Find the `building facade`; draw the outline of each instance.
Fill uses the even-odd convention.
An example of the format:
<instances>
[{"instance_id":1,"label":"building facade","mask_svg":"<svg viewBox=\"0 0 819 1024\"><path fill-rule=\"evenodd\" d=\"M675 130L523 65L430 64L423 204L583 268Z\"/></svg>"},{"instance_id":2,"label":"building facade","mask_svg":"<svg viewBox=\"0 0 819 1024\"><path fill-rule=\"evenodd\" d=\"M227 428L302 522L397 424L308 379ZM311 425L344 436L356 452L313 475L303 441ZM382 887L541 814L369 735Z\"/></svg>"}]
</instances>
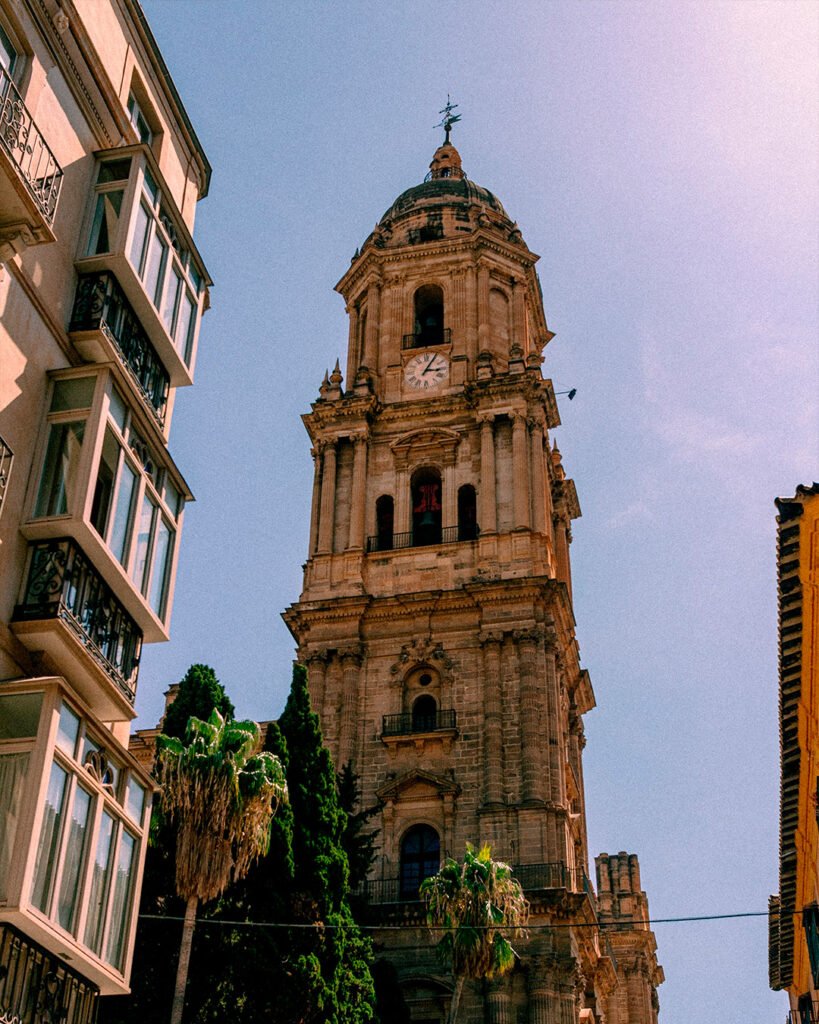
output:
<instances>
[{"instance_id":1,"label":"building facade","mask_svg":"<svg viewBox=\"0 0 819 1024\"><path fill-rule=\"evenodd\" d=\"M772 989L787 991L790 1005L789 1020L794 1024L808 1024L819 1019L819 828L816 821L819 799L819 484L798 487L793 497L776 499L779 647L779 699L781 766L780 791L780 888L770 901L769 977Z\"/></svg>"},{"instance_id":2,"label":"building facade","mask_svg":"<svg viewBox=\"0 0 819 1024\"><path fill-rule=\"evenodd\" d=\"M635 858L626 856L626 869L605 872L607 900L604 911L589 880L582 757L585 713L595 706L591 682L579 659L573 610L570 550L572 520L580 515L578 497L548 432L560 423L553 385L541 372L549 332L533 255L497 197L467 178L448 131L424 182L404 192L385 213L337 286L350 319L345 379L339 364L325 378L305 423L312 442L315 470L308 555L301 598L284 613L308 669L312 700L336 765L351 762L361 779L364 805L378 805L379 852L366 888L369 921L391 927L375 934L377 947L394 962L413 1021L435 1024L445 1019L450 984L423 926L417 886L447 855L462 857L466 842L491 845L494 856L512 864L531 904L530 938L522 945L520 966L507 978L465 989L461 1011L466 1022L655 1024L660 980ZM621 965L599 925L606 913L612 926L633 938ZM627 970L639 963L647 988L623 997Z\"/></svg>"},{"instance_id":3,"label":"building facade","mask_svg":"<svg viewBox=\"0 0 819 1024\"><path fill-rule=\"evenodd\" d=\"M95 1019L99 995L126 993L153 786L148 773L127 751L142 645L167 639L184 506L193 496L167 448L176 388L192 384L200 319L208 301L209 276L192 238L196 203L207 192L211 169L136 0L0 0L0 1020L24 1024L88 1024Z\"/></svg>"}]
</instances>

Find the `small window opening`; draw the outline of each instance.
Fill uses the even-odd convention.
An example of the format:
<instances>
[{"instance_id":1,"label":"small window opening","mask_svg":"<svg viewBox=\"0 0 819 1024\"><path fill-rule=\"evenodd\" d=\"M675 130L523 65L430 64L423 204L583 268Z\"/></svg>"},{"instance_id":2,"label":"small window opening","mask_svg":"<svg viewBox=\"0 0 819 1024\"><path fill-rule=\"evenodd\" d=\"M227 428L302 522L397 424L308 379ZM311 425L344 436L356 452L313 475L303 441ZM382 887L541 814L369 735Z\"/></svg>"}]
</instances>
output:
<instances>
[{"instance_id":1,"label":"small window opening","mask_svg":"<svg viewBox=\"0 0 819 1024\"><path fill-rule=\"evenodd\" d=\"M383 495L376 500L376 518L377 550L381 551L392 550L393 546L394 514L394 502L391 495Z\"/></svg>"},{"instance_id":2,"label":"small window opening","mask_svg":"<svg viewBox=\"0 0 819 1024\"><path fill-rule=\"evenodd\" d=\"M415 325L414 330L416 347L422 347L441 344L444 338L444 305L442 289L436 285L424 285L415 292Z\"/></svg>"},{"instance_id":3,"label":"small window opening","mask_svg":"<svg viewBox=\"0 0 819 1024\"><path fill-rule=\"evenodd\" d=\"M400 861L401 868L400 877L400 894L402 899L411 900L417 899L419 886L424 879L436 874L440 867L440 840L436 830L427 825L417 825L410 828L402 839Z\"/></svg>"},{"instance_id":4,"label":"small window opening","mask_svg":"<svg viewBox=\"0 0 819 1024\"><path fill-rule=\"evenodd\" d=\"M430 469L423 469L416 474L412 481L413 546L423 546L441 543L442 535L441 479L437 471Z\"/></svg>"},{"instance_id":5,"label":"small window opening","mask_svg":"<svg viewBox=\"0 0 819 1024\"><path fill-rule=\"evenodd\" d=\"M13 74L17 60L18 54L9 37L0 24L0 68L3 68L9 75Z\"/></svg>"},{"instance_id":6,"label":"small window opening","mask_svg":"<svg viewBox=\"0 0 819 1024\"><path fill-rule=\"evenodd\" d=\"M458 492L458 541L470 541L476 539L478 531L477 525L476 494L473 486L468 484L461 487Z\"/></svg>"},{"instance_id":7,"label":"small window opening","mask_svg":"<svg viewBox=\"0 0 819 1024\"><path fill-rule=\"evenodd\" d=\"M419 678L419 685L424 687L429 686L432 682L432 676L428 673L423 673Z\"/></svg>"},{"instance_id":8,"label":"small window opening","mask_svg":"<svg viewBox=\"0 0 819 1024\"><path fill-rule=\"evenodd\" d=\"M413 732L430 732L435 730L437 718L437 705L434 697L428 694L424 694L416 699L413 705L412 712L412 718Z\"/></svg>"},{"instance_id":9,"label":"small window opening","mask_svg":"<svg viewBox=\"0 0 819 1024\"><path fill-rule=\"evenodd\" d=\"M128 110L130 121L138 136L140 142L150 145L153 140L153 133L146 117L134 93L130 91L128 101Z\"/></svg>"}]
</instances>

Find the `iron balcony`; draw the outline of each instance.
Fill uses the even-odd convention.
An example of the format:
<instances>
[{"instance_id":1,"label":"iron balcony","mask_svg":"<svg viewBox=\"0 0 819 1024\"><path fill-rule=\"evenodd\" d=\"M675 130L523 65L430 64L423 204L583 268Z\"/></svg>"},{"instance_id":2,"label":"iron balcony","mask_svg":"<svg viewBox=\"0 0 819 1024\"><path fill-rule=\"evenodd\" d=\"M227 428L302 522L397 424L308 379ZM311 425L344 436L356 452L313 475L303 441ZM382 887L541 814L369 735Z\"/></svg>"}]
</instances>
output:
<instances>
[{"instance_id":1,"label":"iron balcony","mask_svg":"<svg viewBox=\"0 0 819 1024\"><path fill-rule=\"evenodd\" d=\"M476 540L480 533L479 527L474 524L434 529L429 529L423 532L417 531L411 531L403 533L380 534L367 537L367 552L372 553L439 544L449 544Z\"/></svg>"},{"instance_id":2,"label":"iron balcony","mask_svg":"<svg viewBox=\"0 0 819 1024\"><path fill-rule=\"evenodd\" d=\"M0 144L12 163L48 227L52 227L63 179L63 172L26 107L7 70L0 65Z\"/></svg>"},{"instance_id":3,"label":"iron balcony","mask_svg":"<svg viewBox=\"0 0 819 1024\"><path fill-rule=\"evenodd\" d=\"M170 376L124 292L111 272L104 271L96 273L80 275L69 330L73 334L80 332L101 332L114 349L134 385L160 426L164 426L170 382ZM81 352L86 342L75 340ZM92 357L97 353L84 353Z\"/></svg>"},{"instance_id":4,"label":"iron balcony","mask_svg":"<svg viewBox=\"0 0 819 1024\"><path fill-rule=\"evenodd\" d=\"M454 730L456 726L456 712L452 710L438 710L427 714L420 714L412 712L383 716L382 723L382 736L397 736L431 732L442 730Z\"/></svg>"},{"instance_id":5,"label":"iron balcony","mask_svg":"<svg viewBox=\"0 0 819 1024\"><path fill-rule=\"evenodd\" d=\"M23 624L47 620L60 620L67 626L130 704L134 704L143 635L133 620L75 542L69 538L36 542L31 545L31 562L23 601L15 608L14 620Z\"/></svg>"},{"instance_id":6,"label":"iron balcony","mask_svg":"<svg viewBox=\"0 0 819 1024\"><path fill-rule=\"evenodd\" d=\"M431 347L442 345L447 345L451 343L451 328L442 329L402 335L402 350Z\"/></svg>"}]
</instances>

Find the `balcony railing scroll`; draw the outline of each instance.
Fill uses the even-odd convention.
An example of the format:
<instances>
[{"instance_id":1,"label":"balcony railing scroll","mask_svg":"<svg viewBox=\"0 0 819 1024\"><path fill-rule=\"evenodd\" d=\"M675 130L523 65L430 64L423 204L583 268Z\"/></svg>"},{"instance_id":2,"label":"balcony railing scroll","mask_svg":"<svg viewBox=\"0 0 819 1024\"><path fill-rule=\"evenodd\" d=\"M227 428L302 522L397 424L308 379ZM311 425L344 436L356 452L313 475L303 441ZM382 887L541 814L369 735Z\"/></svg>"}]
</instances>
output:
<instances>
[{"instance_id":1,"label":"balcony railing scroll","mask_svg":"<svg viewBox=\"0 0 819 1024\"><path fill-rule=\"evenodd\" d=\"M476 524L464 524L464 525L441 528L427 528L422 532L383 533L367 537L367 552L372 553L439 544L449 544L476 540L481 532Z\"/></svg>"},{"instance_id":2,"label":"balcony railing scroll","mask_svg":"<svg viewBox=\"0 0 819 1024\"><path fill-rule=\"evenodd\" d=\"M456 728L456 714L455 710L446 709L428 713L405 713L383 716L382 723L382 736L398 736L432 732L443 730L452 730Z\"/></svg>"},{"instance_id":3,"label":"balcony railing scroll","mask_svg":"<svg viewBox=\"0 0 819 1024\"><path fill-rule=\"evenodd\" d=\"M13 454L12 450L0 436L0 515L2 512L5 498L8 488L13 459Z\"/></svg>"},{"instance_id":4,"label":"balcony railing scroll","mask_svg":"<svg viewBox=\"0 0 819 1024\"><path fill-rule=\"evenodd\" d=\"M161 426L164 422L170 383L170 377L141 323L115 278L109 271L80 276L69 331L101 330L115 347L137 388Z\"/></svg>"},{"instance_id":5,"label":"balcony railing scroll","mask_svg":"<svg viewBox=\"0 0 819 1024\"><path fill-rule=\"evenodd\" d=\"M59 618L66 623L131 704L135 701L138 670L143 634L75 542L69 539L60 539L32 543L31 563L23 602L15 608L14 618L18 621L34 621Z\"/></svg>"},{"instance_id":6,"label":"balcony railing scroll","mask_svg":"<svg viewBox=\"0 0 819 1024\"><path fill-rule=\"evenodd\" d=\"M32 118L6 69L0 66L0 143L12 160L49 226L53 223L63 178L63 172Z\"/></svg>"},{"instance_id":7,"label":"balcony railing scroll","mask_svg":"<svg viewBox=\"0 0 819 1024\"><path fill-rule=\"evenodd\" d=\"M59 1024L92 1024L97 1019L98 989L81 976L73 971L60 959L10 926L0 924L0 1024L23 1024L30 1021Z\"/></svg>"},{"instance_id":8,"label":"balcony railing scroll","mask_svg":"<svg viewBox=\"0 0 819 1024\"><path fill-rule=\"evenodd\" d=\"M402 350L417 348L432 347L451 343L451 328L444 328L437 330L427 331L403 335L402 340Z\"/></svg>"}]
</instances>

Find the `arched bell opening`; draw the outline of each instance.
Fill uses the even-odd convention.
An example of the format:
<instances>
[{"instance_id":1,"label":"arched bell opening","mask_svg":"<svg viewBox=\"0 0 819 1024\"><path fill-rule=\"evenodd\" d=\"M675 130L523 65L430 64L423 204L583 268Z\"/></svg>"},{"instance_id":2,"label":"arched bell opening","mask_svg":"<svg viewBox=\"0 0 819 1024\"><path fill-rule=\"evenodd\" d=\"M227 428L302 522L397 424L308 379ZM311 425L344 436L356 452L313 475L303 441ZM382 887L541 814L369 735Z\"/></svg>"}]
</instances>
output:
<instances>
[{"instance_id":1,"label":"arched bell opening","mask_svg":"<svg viewBox=\"0 0 819 1024\"><path fill-rule=\"evenodd\" d=\"M401 840L400 855L400 895L402 899L413 900L418 898L418 890L422 881L426 878L438 873L440 866L440 839L436 830L429 825L419 824L409 828Z\"/></svg>"},{"instance_id":2,"label":"arched bell opening","mask_svg":"<svg viewBox=\"0 0 819 1024\"><path fill-rule=\"evenodd\" d=\"M423 546L441 543L442 534L441 475L436 469L424 468L417 471L412 477L412 546Z\"/></svg>"},{"instance_id":3,"label":"arched bell opening","mask_svg":"<svg viewBox=\"0 0 819 1024\"><path fill-rule=\"evenodd\" d=\"M437 726L437 717L438 707L435 698L430 694L423 694L414 701L412 708L412 729L413 733L424 732L433 732Z\"/></svg>"},{"instance_id":4,"label":"arched bell opening","mask_svg":"<svg viewBox=\"0 0 819 1024\"><path fill-rule=\"evenodd\" d=\"M460 487L458 491L458 541L467 541L476 540L478 533L476 494L475 489L472 485L467 484Z\"/></svg>"},{"instance_id":5,"label":"arched bell opening","mask_svg":"<svg viewBox=\"0 0 819 1024\"><path fill-rule=\"evenodd\" d=\"M378 551L392 550L394 541L394 498L390 495L381 495L376 502L376 542Z\"/></svg>"},{"instance_id":6,"label":"arched bell opening","mask_svg":"<svg viewBox=\"0 0 819 1024\"><path fill-rule=\"evenodd\" d=\"M415 291L414 302L415 319L414 334L414 347L425 347L442 344L444 339L444 299L442 287L435 285L424 285Z\"/></svg>"}]
</instances>

